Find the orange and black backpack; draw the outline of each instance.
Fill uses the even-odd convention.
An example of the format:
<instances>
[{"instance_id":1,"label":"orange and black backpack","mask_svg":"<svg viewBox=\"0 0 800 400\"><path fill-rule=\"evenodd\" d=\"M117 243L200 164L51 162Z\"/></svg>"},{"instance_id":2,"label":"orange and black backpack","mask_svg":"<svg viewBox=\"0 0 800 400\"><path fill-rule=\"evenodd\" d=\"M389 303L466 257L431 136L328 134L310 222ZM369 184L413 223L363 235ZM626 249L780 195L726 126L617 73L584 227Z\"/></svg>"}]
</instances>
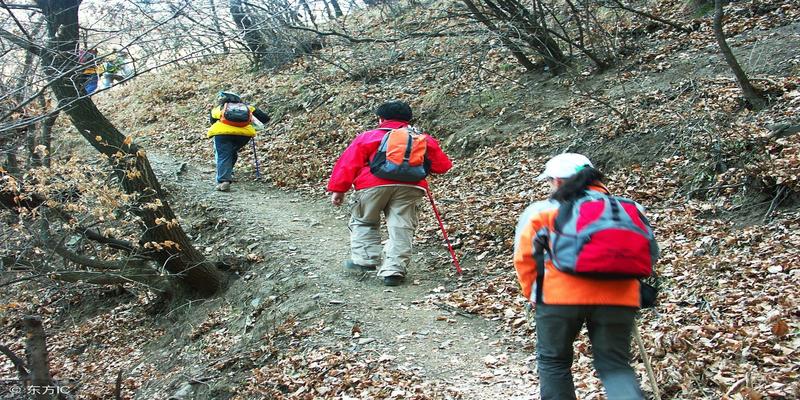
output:
<instances>
[{"instance_id":1,"label":"orange and black backpack","mask_svg":"<svg viewBox=\"0 0 800 400\"><path fill-rule=\"evenodd\" d=\"M427 150L427 137L417 128L409 126L404 128L392 129L381 128L387 131L383 137L376 153L370 163L370 170L372 174L380 178L404 182L417 182L427 177L429 170L429 161L426 156Z\"/></svg>"},{"instance_id":2,"label":"orange and black backpack","mask_svg":"<svg viewBox=\"0 0 800 400\"><path fill-rule=\"evenodd\" d=\"M220 114L220 122L227 125L238 127L246 127L252 123L252 112L247 104L242 102L228 102L223 105Z\"/></svg>"}]
</instances>

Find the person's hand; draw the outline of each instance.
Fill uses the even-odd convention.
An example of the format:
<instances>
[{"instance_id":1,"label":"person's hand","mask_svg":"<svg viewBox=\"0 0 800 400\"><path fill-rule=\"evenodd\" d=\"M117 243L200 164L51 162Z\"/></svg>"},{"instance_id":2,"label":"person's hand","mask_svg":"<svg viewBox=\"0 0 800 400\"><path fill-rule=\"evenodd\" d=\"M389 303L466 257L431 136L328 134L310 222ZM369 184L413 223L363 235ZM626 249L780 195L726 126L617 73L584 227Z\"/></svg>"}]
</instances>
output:
<instances>
[{"instance_id":1,"label":"person's hand","mask_svg":"<svg viewBox=\"0 0 800 400\"><path fill-rule=\"evenodd\" d=\"M337 207L342 205L345 197L345 193L339 192L333 192L331 196L331 203L335 206Z\"/></svg>"}]
</instances>

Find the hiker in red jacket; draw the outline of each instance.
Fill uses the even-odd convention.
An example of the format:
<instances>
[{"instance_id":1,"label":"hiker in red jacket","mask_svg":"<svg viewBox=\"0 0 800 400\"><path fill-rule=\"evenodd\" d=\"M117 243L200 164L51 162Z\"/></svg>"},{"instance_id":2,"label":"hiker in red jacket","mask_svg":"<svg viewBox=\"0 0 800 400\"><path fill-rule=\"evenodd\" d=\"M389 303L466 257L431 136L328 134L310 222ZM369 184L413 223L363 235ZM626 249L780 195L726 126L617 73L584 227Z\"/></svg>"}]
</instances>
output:
<instances>
[{"instance_id":1,"label":"hiker in red jacket","mask_svg":"<svg viewBox=\"0 0 800 400\"><path fill-rule=\"evenodd\" d=\"M363 132L349 145L334 166L327 188L332 193L331 201L334 206L341 206L347 193L353 186L355 190L350 200L351 258L343 263L346 269L359 272L373 271L380 267L377 273L386 286L398 286L404 281L407 268L411 261L412 241L418 221L417 203L424 195L428 187L426 179L411 182L381 178L371 172L370 165L387 133L393 130L410 129L409 122L412 118L412 110L408 104L398 101L383 103L375 110L379 123L378 128ZM426 172L440 174L447 172L453 165L441 149L437 141L427 134L417 136L425 149L424 158ZM381 247L380 226L381 214L385 215L389 239L385 246ZM385 254L381 264L381 252Z\"/></svg>"}]
</instances>

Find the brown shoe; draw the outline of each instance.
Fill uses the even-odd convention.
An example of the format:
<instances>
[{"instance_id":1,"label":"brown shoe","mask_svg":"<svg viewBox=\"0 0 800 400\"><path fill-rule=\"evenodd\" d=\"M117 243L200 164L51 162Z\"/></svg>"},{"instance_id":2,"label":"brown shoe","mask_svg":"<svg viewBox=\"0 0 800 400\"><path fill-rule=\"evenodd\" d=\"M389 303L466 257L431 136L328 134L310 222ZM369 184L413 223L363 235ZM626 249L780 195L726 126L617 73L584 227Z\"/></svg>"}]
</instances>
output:
<instances>
[{"instance_id":1,"label":"brown shoe","mask_svg":"<svg viewBox=\"0 0 800 400\"><path fill-rule=\"evenodd\" d=\"M230 191L231 182L229 182L225 181L227 182L222 182L217 185L216 188L217 191L226 192Z\"/></svg>"}]
</instances>

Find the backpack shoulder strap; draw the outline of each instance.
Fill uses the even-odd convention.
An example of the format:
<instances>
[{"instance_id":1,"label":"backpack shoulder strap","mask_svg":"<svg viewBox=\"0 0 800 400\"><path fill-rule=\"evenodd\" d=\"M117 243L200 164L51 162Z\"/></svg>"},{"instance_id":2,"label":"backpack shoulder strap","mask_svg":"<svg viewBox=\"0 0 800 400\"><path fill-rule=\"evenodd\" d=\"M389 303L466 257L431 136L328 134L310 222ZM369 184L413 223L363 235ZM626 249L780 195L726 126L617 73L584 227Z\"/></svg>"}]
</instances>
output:
<instances>
[{"instance_id":1,"label":"backpack shoulder strap","mask_svg":"<svg viewBox=\"0 0 800 400\"><path fill-rule=\"evenodd\" d=\"M592 200L609 199L613 197L607 194L591 190L586 190L582 196L570 201L560 203L559 211L554 223L554 230L560 232L571 218L575 206L588 200ZM612 208L617 204L611 200Z\"/></svg>"},{"instance_id":2,"label":"backpack shoulder strap","mask_svg":"<svg viewBox=\"0 0 800 400\"><path fill-rule=\"evenodd\" d=\"M535 261L537 272L536 282L535 301L536 303L543 304L543 288L545 269L545 252L549 251L549 242L546 236L537 236L534 239L534 252L533 256Z\"/></svg>"}]
</instances>

